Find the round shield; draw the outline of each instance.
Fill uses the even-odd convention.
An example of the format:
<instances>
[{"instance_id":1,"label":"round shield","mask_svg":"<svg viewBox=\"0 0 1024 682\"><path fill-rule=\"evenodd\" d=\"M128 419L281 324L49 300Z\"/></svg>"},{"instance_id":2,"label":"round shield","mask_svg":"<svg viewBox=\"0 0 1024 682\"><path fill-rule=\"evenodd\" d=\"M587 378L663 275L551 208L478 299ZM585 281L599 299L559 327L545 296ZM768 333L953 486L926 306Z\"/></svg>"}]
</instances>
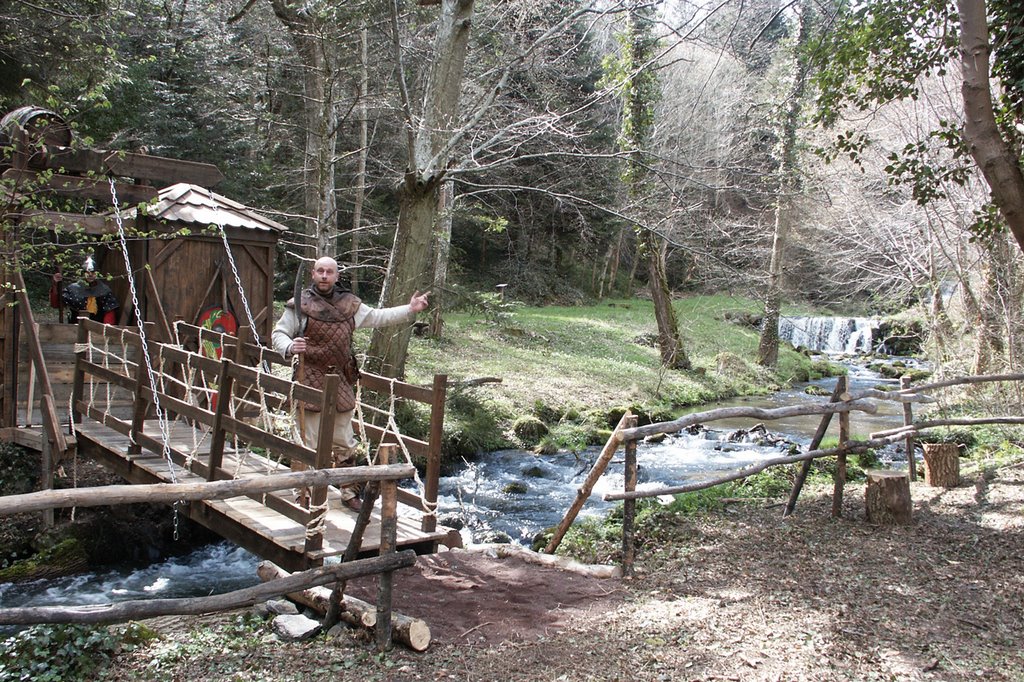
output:
<instances>
[{"instance_id":1,"label":"round shield","mask_svg":"<svg viewBox=\"0 0 1024 682\"><path fill-rule=\"evenodd\" d=\"M238 327L237 321L232 313L219 306L212 306L203 310L200 314L197 321L199 327L222 334L236 335ZM212 335L203 335L199 351L204 355L211 358L220 359L222 352L220 336Z\"/></svg>"}]
</instances>

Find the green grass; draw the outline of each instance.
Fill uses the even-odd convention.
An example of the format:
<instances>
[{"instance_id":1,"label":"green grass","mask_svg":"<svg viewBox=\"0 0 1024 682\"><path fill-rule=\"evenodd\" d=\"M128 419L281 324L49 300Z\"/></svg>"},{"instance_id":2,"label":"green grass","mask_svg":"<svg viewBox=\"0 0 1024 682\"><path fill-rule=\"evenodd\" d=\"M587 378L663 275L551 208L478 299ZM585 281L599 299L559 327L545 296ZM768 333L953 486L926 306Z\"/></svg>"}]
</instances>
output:
<instances>
[{"instance_id":1,"label":"green grass","mask_svg":"<svg viewBox=\"0 0 1024 682\"><path fill-rule=\"evenodd\" d=\"M667 371L662 368L654 339L657 331L652 302L643 300L613 300L590 306L511 307L511 312L498 317L481 312L447 313L443 339L412 339L406 369L410 381L427 384L436 372L457 380L500 376L501 384L489 384L467 390L495 416L495 421L512 445L511 424L520 416L535 414L550 424L552 415L560 422L595 421L592 414L629 406L649 414L666 416L679 409L738 395L761 394L776 390L781 385L820 374L808 358L783 345L777 372L769 372L753 364L759 338L756 330L723 320L724 311L758 312L757 302L728 296L699 296L676 301L681 333L694 369L689 371Z\"/></svg>"}]
</instances>

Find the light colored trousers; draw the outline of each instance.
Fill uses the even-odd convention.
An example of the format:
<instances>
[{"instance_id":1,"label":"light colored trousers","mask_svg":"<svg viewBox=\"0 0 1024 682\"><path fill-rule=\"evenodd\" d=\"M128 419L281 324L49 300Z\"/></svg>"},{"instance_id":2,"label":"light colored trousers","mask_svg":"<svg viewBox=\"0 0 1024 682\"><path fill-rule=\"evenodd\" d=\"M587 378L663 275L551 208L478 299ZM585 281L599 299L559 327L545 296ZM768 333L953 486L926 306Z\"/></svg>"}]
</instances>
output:
<instances>
[{"instance_id":1,"label":"light colored trousers","mask_svg":"<svg viewBox=\"0 0 1024 682\"><path fill-rule=\"evenodd\" d=\"M332 454L332 466L337 467L355 466L355 448L357 444L352 427L353 410L336 413L334 428ZM304 413L304 430L303 437L307 447L315 449L321 421L321 411L312 412L308 411ZM347 500L357 496L355 490L359 484L351 484L340 489L342 499ZM307 468L302 462L293 462L292 470L303 470Z\"/></svg>"}]
</instances>

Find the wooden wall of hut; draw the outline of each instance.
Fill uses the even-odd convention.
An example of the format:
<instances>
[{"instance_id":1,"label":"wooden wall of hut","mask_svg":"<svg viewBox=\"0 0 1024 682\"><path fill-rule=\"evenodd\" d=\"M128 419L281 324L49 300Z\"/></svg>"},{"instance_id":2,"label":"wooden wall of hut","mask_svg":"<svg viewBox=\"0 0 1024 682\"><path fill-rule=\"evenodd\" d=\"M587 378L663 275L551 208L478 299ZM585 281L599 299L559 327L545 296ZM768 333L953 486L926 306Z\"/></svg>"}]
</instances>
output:
<instances>
[{"instance_id":1,"label":"wooden wall of hut","mask_svg":"<svg viewBox=\"0 0 1024 682\"><path fill-rule=\"evenodd\" d=\"M219 236L203 234L169 239L153 239L148 242L146 258L149 264L150 283L139 277L146 285L144 300L140 300L146 320L157 323L157 330L162 332L164 320L172 324L176 318L196 325L204 311L212 307L219 307L232 313L239 326L248 324L240 290L231 267L231 257L235 262L242 288L254 319L256 332L267 343L275 321L273 311L273 271L277 234L227 226L226 231L231 252L230 257ZM159 299L152 298L155 290Z\"/></svg>"}]
</instances>

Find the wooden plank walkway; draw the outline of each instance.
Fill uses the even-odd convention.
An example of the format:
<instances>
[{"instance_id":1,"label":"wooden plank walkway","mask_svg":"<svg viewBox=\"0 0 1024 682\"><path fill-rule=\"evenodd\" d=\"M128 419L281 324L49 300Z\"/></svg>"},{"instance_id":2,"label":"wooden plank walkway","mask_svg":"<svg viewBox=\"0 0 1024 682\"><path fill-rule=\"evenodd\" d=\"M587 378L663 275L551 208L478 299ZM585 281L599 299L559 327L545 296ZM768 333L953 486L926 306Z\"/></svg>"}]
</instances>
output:
<instances>
[{"instance_id":1,"label":"wooden plank walkway","mask_svg":"<svg viewBox=\"0 0 1024 682\"><path fill-rule=\"evenodd\" d=\"M345 553L357 515L342 505L337 489L329 488L322 549L304 552L307 528L304 524L276 510L294 508L292 490L267 495L262 501L244 497L189 503L188 517L263 558L269 559L290 571L301 570L321 563L326 558ZM144 449L140 454L128 454L131 443L128 437L96 421L87 420L75 426L79 453L93 457L131 483L170 483L172 476L164 454ZM175 464L173 480L179 483L198 482L206 479L194 472L208 470L210 438L183 421L173 420L169 424L169 444L175 451L189 453L192 470ZM458 532L444 527L429 532L421 530L421 514L408 507L402 507L404 513L398 517L398 549L413 549L419 553L434 553L439 543L451 543ZM248 478L289 471L288 467L255 453L226 448L222 469L233 474L235 478ZM360 548L360 556L377 555L381 543L379 503L375 508ZM146 420L144 434L163 442L158 423L154 420Z\"/></svg>"}]
</instances>

